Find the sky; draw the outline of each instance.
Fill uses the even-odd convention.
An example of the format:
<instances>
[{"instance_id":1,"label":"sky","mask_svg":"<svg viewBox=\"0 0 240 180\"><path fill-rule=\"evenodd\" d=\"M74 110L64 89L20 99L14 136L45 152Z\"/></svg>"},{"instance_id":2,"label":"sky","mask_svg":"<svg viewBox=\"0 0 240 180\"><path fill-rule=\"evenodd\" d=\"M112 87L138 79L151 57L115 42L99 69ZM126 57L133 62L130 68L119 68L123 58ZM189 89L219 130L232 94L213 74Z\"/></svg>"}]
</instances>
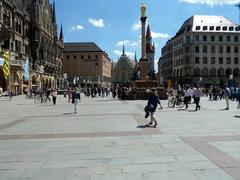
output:
<instances>
[{"instance_id":1,"label":"sky","mask_svg":"<svg viewBox=\"0 0 240 180\"><path fill-rule=\"evenodd\" d=\"M138 61L141 56L141 40L140 17L141 15L140 8L143 1L147 7L146 13L147 19L147 23L149 23L156 50L155 55L155 62L156 64L161 55L161 49L170 38L174 36L181 26L183 22L193 15L218 15L223 16L236 23L237 25L239 22L239 9L234 5L240 1L240 0L143 0L145 1L139 0L55 0L57 20L58 25L63 25L64 37L64 42L95 42L102 50L106 52L112 61L116 62L119 58L122 52L122 47L124 42L126 54L133 59L136 51Z\"/></svg>"}]
</instances>

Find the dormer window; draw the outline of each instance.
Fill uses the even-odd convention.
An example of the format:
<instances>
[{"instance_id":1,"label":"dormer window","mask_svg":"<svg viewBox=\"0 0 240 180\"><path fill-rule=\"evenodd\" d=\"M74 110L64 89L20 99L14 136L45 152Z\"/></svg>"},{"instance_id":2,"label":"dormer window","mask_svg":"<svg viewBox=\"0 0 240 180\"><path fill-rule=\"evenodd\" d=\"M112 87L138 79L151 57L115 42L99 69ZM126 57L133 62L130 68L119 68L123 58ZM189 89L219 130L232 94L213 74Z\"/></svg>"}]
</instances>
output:
<instances>
[{"instance_id":1,"label":"dormer window","mask_svg":"<svg viewBox=\"0 0 240 180\"><path fill-rule=\"evenodd\" d=\"M200 30L200 26L196 26L196 30Z\"/></svg>"},{"instance_id":2,"label":"dormer window","mask_svg":"<svg viewBox=\"0 0 240 180\"><path fill-rule=\"evenodd\" d=\"M240 27L236 27L235 29L236 31L240 31Z\"/></svg>"},{"instance_id":3,"label":"dormer window","mask_svg":"<svg viewBox=\"0 0 240 180\"><path fill-rule=\"evenodd\" d=\"M207 26L203 26L203 30L207 30L209 28Z\"/></svg>"},{"instance_id":4,"label":"dormer window","mask_svg":"<svg viewBox=\"0 0 240 180\"><path fill-rule=\"evenodd\" d=\"M212 32L214 30L214 26L210 26L209 30L210 29Z\"/></svg>"},{"instance_id":5,"label":"dormer window","mask_svg":"<svg viewBox=\"0 0 240 180\"><path fill-rule=\"evenodd\" d=\"M227 31L227 26L225 26L221 29L224 31Z\"/></svg>"},{"instance_id":6,"label":"dormer window","mask_svg":"<svg viewBox=\"0 0 240 180\"><path fill-rule=\"evenodd\" d=\"M229 31L233 31L234 29L235 28L231 26L230 28L229 26Z\"/></svg>"},{"instance_id":7,"label":"dormer window","mask_svg":"<svg viewBox=\"0 0 240 180\"><path fill-rule=\"evenodd\" d=\"M219 27L218 25L216 28L217 31L220 31L221 29L220 25Z\"/></svg>"}]
</instances>

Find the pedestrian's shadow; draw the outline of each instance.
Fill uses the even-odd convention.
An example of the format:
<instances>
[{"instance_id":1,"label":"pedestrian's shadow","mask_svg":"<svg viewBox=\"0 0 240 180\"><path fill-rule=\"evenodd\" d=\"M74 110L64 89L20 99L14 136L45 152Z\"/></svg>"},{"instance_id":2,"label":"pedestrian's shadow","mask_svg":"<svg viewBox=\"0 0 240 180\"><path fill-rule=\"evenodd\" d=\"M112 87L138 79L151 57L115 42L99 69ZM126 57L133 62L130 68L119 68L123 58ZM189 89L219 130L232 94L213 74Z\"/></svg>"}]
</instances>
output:
<instances>
[{"instance_id":1,"label":"pedestrian's shadow","mask_svg":"<svg viewBox=\"0 0 240 180\"><path fill-rule=\"evenodd\" d=\"M240 118L240 116L238 115L233 116L236 118Z\"/></svg>"},{"instance_id":2,"label":"pedestrian's shadow","mask_svg":"<svg viewBox=\"0 0 240 180\"><path fill-rule=\"evenodd\" d=\"M188 112L196 112L196 110L188 110Z\"/></svg>"},{"instance_id":3,"label":"pedestrian's shadow","mask_svg":"<svg viewBox=\"0 0 240 180\"><path fill-rule=\"evenodd\" d=\"M219 109L219 111L225 111L230 109L224 109L226 108L222 109Z\"/></svg>"},{"instance_id":4,"label":"pedestrian's shadow","mask_svg":"<svg viewBox=\"0 0 240 180\"><path fill-rule=\"evenodd\" d=\"M63 115L67 115L76 114L73 112L71 113L63 113Z\"/></svg>"},{"instance_id":5,"label":"pedestrian's shadow","mask_svg":"<svg viewBox=\"0 0 240 180\"><path fill-rule=\"evenodd\" d=\"M139 128L143 128L141 129L148 128L156 128L153 126L148 125L150 124L146 124L144 125L140 125L136 127Z\"/></svg>"}]
</instances>

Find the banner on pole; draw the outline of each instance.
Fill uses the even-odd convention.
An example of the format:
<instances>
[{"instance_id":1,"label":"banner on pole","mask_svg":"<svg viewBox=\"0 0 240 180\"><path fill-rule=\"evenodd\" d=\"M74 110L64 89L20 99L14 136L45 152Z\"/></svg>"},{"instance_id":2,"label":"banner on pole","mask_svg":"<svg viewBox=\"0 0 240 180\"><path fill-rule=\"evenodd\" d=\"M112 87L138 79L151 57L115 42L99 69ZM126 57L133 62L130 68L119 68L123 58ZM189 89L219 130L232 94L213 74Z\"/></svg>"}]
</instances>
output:
<instances>
[{"instance_id":1,"label":"banner on pole","mask_svg":"<svg viewBox=\"0 0 240 180\"><path fill-rule=\"evenodd\" d=\"M5 79L9 79L8 78L10 74L10 70L9 57L9 53L7 50L4 54L4 58L3 71Z\"/></svg>"}]
</instances>

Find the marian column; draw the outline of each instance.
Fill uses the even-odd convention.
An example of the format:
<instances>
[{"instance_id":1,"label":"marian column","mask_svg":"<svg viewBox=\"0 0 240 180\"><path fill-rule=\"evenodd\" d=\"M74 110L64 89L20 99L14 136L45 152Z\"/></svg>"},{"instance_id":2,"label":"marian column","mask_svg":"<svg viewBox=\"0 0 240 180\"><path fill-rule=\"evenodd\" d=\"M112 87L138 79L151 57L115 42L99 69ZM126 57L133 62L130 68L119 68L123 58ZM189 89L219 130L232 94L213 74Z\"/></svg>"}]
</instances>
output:
<instances>
[{"instance_id":1,"label":"marian column","mask_svg":"<svg viewBox=\"0 0 240 180\"><path fill-rule=\"evenodd\" d=\"M145 61L147 60L146 53L146 43L145 30L146 20L147 18L145 14L146 10L146 7L144 3L142 3L141 10L141 19L140 17L141 23L141 27L142 25L141 32L141 36L142 50L142 54L141 61Z\"/></svg>"},{"instance_id":2,"label":"marian column","mask_svg":"<svg viewBox=\"0 0 240 180\"><path fill-rule=\"evenodd\" d=\"M141 7L141 19L140 17L142 28L141 27L142 32L141 33L142 56L139 62L140 68L140 80L148 80L149 78L149 74L151 70L150 71L150 66L148 62L148 60L146 54L146 38L145 31L146 33L145 29L146 21L147 18L145 14L146 10L146 7L144 3L143 3Z\"/></svg>"}]
</instances>

